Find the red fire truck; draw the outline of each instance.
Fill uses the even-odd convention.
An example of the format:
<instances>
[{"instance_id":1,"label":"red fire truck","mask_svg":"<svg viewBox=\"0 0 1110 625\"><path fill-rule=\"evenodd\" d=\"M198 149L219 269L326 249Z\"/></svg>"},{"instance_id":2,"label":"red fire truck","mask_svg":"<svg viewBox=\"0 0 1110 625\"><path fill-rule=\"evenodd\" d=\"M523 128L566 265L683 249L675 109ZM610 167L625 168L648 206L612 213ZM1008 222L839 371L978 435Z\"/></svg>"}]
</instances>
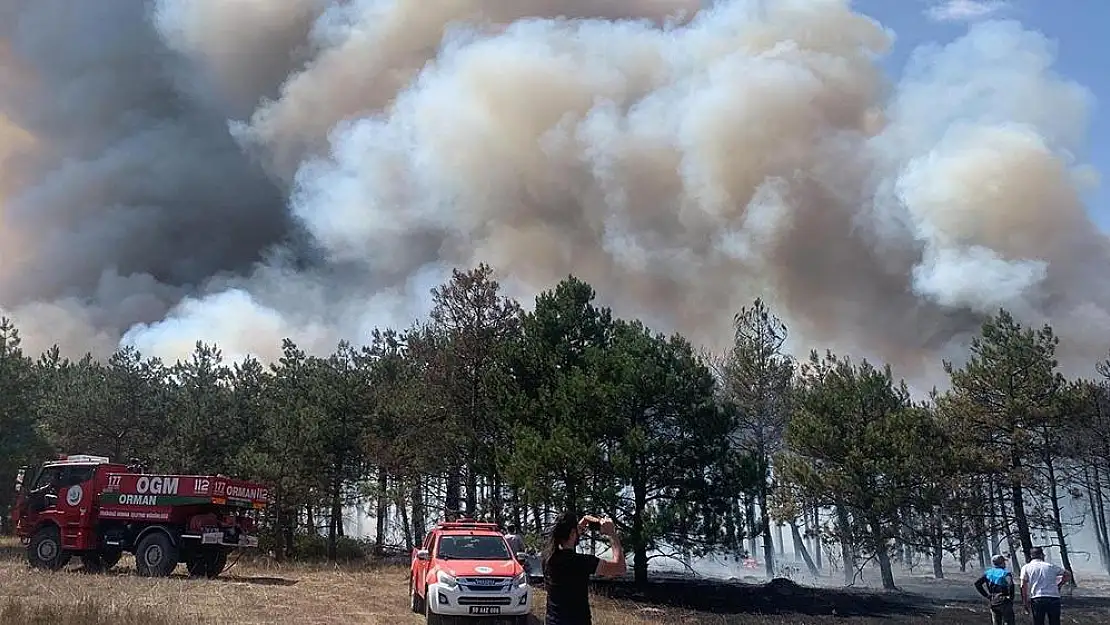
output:
<instances>
[{"instance_id":1,"label":"red fire truck","mask_svg":"<svg viewBox=\"0 0 1110 625\"><path fill-rule=\"evenodd\" d=\"M102 571L115 565L125 551L135 555L137 572L144 576L169 576L180 562L186 563L190 575L216 577L225 569L228 553L237 548L257 547L253 512L266 506L269 494L264 486L219 475L214 476L145 474L137 466L114 463L105 457L71 454L32 469L21 468L16 481L17 495L11 518L17 534L27 546L27 558L32 567L54 570L64 567L75 554L80 557L86 571Z\"/></svg>"}]
</instances>

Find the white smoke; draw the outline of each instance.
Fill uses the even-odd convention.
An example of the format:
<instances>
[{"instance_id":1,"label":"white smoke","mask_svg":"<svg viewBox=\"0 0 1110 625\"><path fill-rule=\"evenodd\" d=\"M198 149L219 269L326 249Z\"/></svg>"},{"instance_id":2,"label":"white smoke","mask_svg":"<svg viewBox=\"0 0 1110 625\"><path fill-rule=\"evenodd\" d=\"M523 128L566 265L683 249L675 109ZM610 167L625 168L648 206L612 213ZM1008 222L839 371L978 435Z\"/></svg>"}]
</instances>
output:
<instances>
[{"instance_id":1,"label":"white smoke","mask_svg":"<svg viewBox=\"0 0 1110 625\"><path fill-rule=\"evenodd\" d=\"M163 314L87 316L89 327L170 359L183 356L197 339L217 340L227 353L273 355L286 335L314 350L327 351L341 338L359 341L376 325L405 326L429 309L428 289L447 277L451 267L487 262L499 271L514 294L526 299L572 272L595 285L606 305L714 347L728 341L732 313L760 295L791 324L796 348L829 347L891 362L905 374L927 379L976 332L980 317L1004 305L1030 322L1053 321L1064 338L1065 357L1085 368L1106 350L1100 339L1110 327L1106 241L1089 220L1079 193L1092 179L1081 160L1091 99L1085 89L1055 74L1050 42L1015 22L982 22L950 45L918 49L899 84L890 84L878 64L893 36L842 0L721 1L709 10L690 0L439 0L263 1L158 0L149 13L172 71L175 99L209 133L212 116L225 118L224 137L235 136L243 163L260 162L293 221L275 255L264 252L273 234L249 236L249 224L276 224L270 212L254 216L244 205L181 207L197 268L158 301L177 303ZM93 263L53 251L31 253L29 262L49 265L46 275L17 280L0 270L0 301L16 311L58 298L67 279L78 297L94 302L89 276L123 253L114 221L106 221ZM184 184L207 185L228 199L245 170L189 149L177 160L158 156L145 168L171 168ZM160 275L171 251L187 260L191 252L167 245L167 230L146 228L142 259L131 270ZM41 195L42 179L0 179L7 199L32 212L34 201L69 203L68 197ZM203 238L219 231L220 214L238 224L226 239L260 260L248 271L229 250L208 255ZM25 235L36 241L75 242L65 225L43 220ZM62 158L73 144L28 129ZM105 174L78 161L73 174L106 184Z\"/></svg>"}]
</instances>

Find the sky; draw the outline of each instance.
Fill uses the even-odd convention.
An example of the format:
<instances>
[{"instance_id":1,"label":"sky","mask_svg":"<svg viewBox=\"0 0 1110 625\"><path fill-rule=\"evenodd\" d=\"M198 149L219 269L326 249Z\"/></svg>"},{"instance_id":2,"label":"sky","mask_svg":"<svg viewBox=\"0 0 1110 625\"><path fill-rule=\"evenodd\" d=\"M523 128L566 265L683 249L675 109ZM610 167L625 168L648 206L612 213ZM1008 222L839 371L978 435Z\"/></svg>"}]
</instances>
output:
<instances>
[{"instance_id":1,"label":"sky","mask_svg":"<svg viewBox=\"0 0 1110 625\"><path fill-rule=\"evenodd\" d=\"M1109 23L1110 0L855 0L852 13L844 0L787 0L760 15L740 0L681 29L655 26L710 0L286 0L275 2L212 0L0 0L0 125L11 131L0 151L0 314L15 318L30 353L60 344L65 354L106 356L122 344L171 361L188 356L198 339L220 345L226 357L277 357L286 336L311 353L327 354L340 339L361 342L374 327L403 328L428 314L431 287L449 279L452 268L490 263L508 294L525 303L570 273L592 284L615 312L710 347L731 343L733 314L759 296L784 319L801 356L815 345L891 364L903 376L926 380L944 359L964 354L983 317L1005 307L1028 323L1051 322L1062 335L1061 350L1085 372L1105 356L1110 327L1110 193L1090 183L1089 171L1110 174L1110 120L1096 106L1110 99L1094 25ZM929 45L912 78L898 75L921 45ZM873 52L889 50L884 76L875 70ZM529 18L559 16L605 18L573 22ZM1016 19L970 30L977 20ZM1039 31L1060 49L1047 56Z\"/></svg>"},{"instance_id":2,"label":"sky","mask_svg":"<svg viewBox=\"0 0 1110 625\"><path fill-rule=\"evenodd\" d=\"M1110 23L1110 1L1104 0L855 0L855 7L873 17L896 34L894 48L885 63L895 78L915 48L926 43L946 43L962 35L973 22L989 19L1012 19L1041 32L1057 44L1056 71L1090 89L1095 101L1088 138L1086 161L1100 172L1102 183L1092 191L1087 204L1089 212L1104 231L1110 230L1110 125L1110 114L1106 107L1110 100L1110 40L1105 39L1106 25Z\"/></svg>"}]
</instances>

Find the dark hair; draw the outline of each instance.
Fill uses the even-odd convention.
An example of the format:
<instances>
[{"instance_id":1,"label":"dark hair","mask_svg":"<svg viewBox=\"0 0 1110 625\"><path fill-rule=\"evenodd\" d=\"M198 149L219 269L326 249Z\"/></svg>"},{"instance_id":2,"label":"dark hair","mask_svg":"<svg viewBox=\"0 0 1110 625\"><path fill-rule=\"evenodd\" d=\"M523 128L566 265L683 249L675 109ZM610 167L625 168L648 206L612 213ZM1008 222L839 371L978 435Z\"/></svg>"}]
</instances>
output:
<instances>
[{"instance_id":1,"label":"dark hair","mask_svg":"<svg viewBox=\"0 0 1110 625\"><path fill-rule=\"evenodd\" d=\"M510 524L506 527L508 531L515 534L518 530L518 526L515 524Z\"/></svg>"},{"instance_id":2,"label":"dark hair","mask_svg":"<svg viewBox=\"0 0 1110 625\"><path fill-rule=\"evenodd\" d=\"M578 517L572 512L564 512L558 516L554 524L551 529L546 549L544 550L542 561L545 576L547 572L547 565L550 558L571 535L578 528Z\"/></svg>"},{"instance_id":3,"label":"dark hair","mask_svg":"<svg viewBox=\"0 0 1110 625\"><path fill-rule=\"evenodd\" d=\"M1031 547L1029 554L1030 559L1037 560L1044 560L1045 556L1043 548L1038 546L1039 547Z\"/></svg>"}]
</instances>

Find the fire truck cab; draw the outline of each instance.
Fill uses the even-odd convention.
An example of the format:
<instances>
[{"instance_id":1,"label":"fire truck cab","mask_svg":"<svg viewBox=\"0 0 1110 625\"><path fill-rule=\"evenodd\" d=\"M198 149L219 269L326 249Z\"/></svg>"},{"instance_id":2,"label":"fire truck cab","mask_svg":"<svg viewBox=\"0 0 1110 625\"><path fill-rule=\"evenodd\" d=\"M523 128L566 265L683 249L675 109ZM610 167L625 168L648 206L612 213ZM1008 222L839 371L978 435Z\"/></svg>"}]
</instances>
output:
<instances>
[{"instance_id":1,"label":"fire truck cab","mask_svg":"<svg viewBox=\"0 0 1110 625\"><path fill-rule=\"evenodd\" d=\"M27 545L29 562L38 568L60 569L68 563L74 552L64 550L64 545L76 546L79 538L77 528L84 509L86 514L88 509L87 486L100 469L126 471L125 465L113 465L108 458L88 455L71 455L47 462L37 468L21 467L17 473L16 484L16 502L12 509L12 525ZM123 551L107 549L81 555L86 568L99 570L115 566ZM31 522L40 530L31 536L23 535Z\"/></svg>"}]
</instances>

